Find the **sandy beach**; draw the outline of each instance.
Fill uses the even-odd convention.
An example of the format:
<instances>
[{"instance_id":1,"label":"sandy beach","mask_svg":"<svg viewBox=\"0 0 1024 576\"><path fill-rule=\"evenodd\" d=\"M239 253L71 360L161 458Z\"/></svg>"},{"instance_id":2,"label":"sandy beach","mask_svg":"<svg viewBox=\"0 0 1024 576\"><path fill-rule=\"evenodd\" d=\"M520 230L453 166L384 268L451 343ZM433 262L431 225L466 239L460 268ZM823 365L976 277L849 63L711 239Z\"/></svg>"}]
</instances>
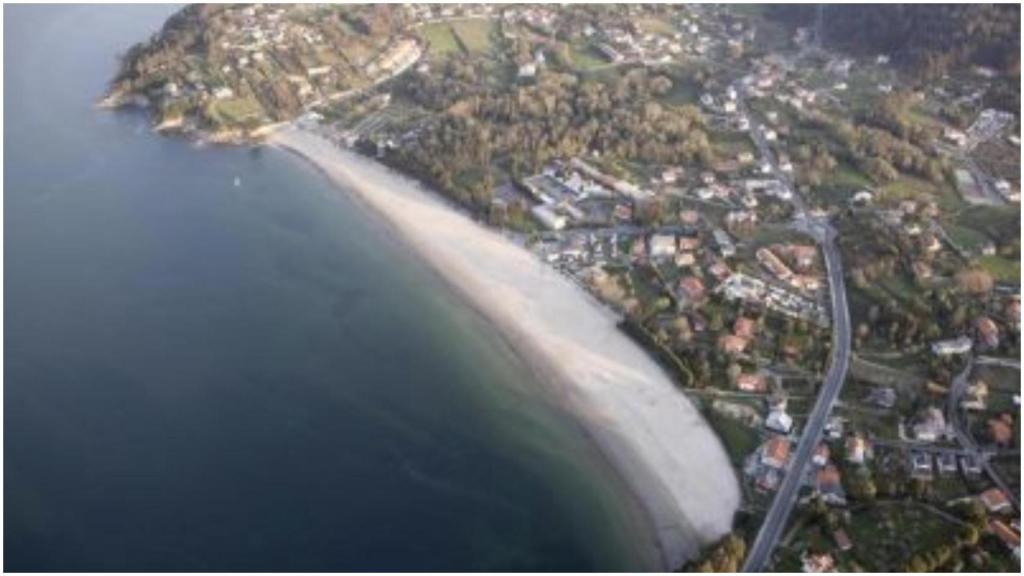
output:
<instances>
[{"instance_id":1,"label":"sandy beach","mask_svg":"<svg viewBox=\"0 0 1024 576\"><path fill-rule=\"evenodd\" d=\"M327 176L394 225L410 246L503 332L519 353L546 376L554 395L576 415L641 501L656 533L663 567L672 570L697 552L697 547L727 533L740 500L738 483L723 446L699 413L650 356L618 329L616 316L576 285L523 248L445 204L417 183L371 160L335 146L309 131L289 126L273 133L269 144L297 153L320 168Z\"/></svg>"}]
</instances>

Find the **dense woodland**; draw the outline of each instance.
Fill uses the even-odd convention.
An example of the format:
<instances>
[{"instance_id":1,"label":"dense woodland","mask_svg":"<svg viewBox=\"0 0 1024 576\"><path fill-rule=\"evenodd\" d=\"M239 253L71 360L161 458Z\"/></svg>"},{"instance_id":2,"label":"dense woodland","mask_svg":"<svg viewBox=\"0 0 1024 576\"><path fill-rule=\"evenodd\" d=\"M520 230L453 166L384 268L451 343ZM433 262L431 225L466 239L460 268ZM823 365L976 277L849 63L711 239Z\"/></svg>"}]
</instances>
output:
<instances>
[{"instance_id":1,"label":"dense woodland","mask_svg":"<svg viewBox=\"0 0 1024 576\"><path fill-rule=\"evenodd\" d=\"M419 105L438 113L436 119L421 128L414 142L400 151L400 162L441 189L453 193L458 200L484 207L490 200L491 166L494 161L515 178L538 171L551 158L598 155L618 160L667 165L693 163L710 165L714 159L700 110L694 105L672 106L660 104L657 98L672 89L670 77L637 69L609 83L549 69L528 83L487 83L483 63L452 58L441 75L412 74L401 85L400 92ZM467 173L486 172L471 179L473 183L462 185Z\"/></svg>"},{"instance_id":2,"label":"dense woodland","mask_svg":"<svg viewBox=\"0 0 1024 576\"><path fill-rule=\"evenodd\" d=\"M772 8L771 14L779 20L796 25L813 27L820 23L821 40L826 46L840 49L858 55L890 54L894 60L922 80L932 79L950 72L963 65L980 65L990 67L1007 75L1000 89L990 95L996 106L1011 110L1020 109L1020 5L956 4L935 5L931 4L840 4L836 5L779 5Z\"/></svg>"}]
</instances>

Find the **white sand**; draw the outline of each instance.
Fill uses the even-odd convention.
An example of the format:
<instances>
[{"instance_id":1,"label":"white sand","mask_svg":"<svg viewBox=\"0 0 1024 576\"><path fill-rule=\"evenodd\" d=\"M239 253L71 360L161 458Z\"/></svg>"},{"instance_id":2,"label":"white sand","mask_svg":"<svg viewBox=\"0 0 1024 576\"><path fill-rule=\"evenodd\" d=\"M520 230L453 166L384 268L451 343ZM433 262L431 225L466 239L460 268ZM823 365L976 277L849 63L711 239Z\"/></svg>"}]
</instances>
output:
<instances>
[{"instance_id":1,"label":"white sand","mask_svg":"<svg viewBox=\"0 0 1024 576\"><path fill-rule=\"evenodd\" d=\"M396 226L411 246L503 331L518 352L552 376L550 385L581 421L642 501L656 531L664 568L675 569L701 545L728 532L740 498L737 481L724 449L703 418L649 355L617 329L617 317L583 290L523 248L446 205L415 182L352 152L341 149L312 133L291 127L275 132L269 142L302 155Z\"/></svg>"}]
</instances>

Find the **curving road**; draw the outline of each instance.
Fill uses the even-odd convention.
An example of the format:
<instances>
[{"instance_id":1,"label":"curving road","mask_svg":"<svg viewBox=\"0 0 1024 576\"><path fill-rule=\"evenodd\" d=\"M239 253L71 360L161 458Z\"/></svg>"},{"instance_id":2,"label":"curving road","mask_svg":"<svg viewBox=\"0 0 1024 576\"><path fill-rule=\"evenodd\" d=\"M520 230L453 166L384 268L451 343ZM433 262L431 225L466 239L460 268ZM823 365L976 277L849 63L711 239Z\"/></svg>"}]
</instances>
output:
<instances>
[{"instance_id":1,"label":"curving road","mask_svg":"<svg viewBox=\"0 0 1024 576\"><path fill-rule=\"evenodd\" d=\"M782 481L743 566L744 572L759 572L765 569L786 525L790 514L797 501L814 450L820 441L825 423L840 392L849 366L851 337L849 311L845 289L843 268L836 240L837 232L826 220L809 215L802 197L795 192L791 177L779 169L778 161L765 138L763 126L750 115L745 100L747 95L744 86L738 86L738 109L751 120L750 134L762 160L770 164L773 174L790 191L790 201L795 213L793 227L813 236L822 249L831 294L832 344L829 368L818 396L790 462L786 476Z\"/></svg>"},{"instance_id":2,"label":"curving road","mask_svg":"<svg viewBox=\"0 0 1024 576\"><path fill-rule=\"evenodd\" d=\"M842 387L849 364L851 336L849 314L843 277L843 270L838 248L835 241L836 233L829 225L820 223L824 237L820 239L825 261L832 299L833 339L830 365L817 400L806 424L791 461L788 473L781 484L748 555L743 568L744 572L759 572L764 570L779 539L797 499L814 449L821 440L823 428Z\"/></svg>"}]
</instances>

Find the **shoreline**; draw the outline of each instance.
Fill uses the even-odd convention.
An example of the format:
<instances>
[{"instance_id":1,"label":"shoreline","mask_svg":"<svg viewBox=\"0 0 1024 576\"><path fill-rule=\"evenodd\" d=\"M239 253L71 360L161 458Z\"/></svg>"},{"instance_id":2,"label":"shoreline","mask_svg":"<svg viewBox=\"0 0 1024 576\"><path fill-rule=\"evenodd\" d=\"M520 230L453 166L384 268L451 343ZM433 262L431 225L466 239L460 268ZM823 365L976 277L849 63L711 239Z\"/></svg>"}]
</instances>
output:
<instances>
[{"instance_id":1,"label":"shoreline","mask_svg":"<svg viewBox=\"0 0 1024 576\"><path fill-rule=\"evenodd\" d=\"M381 164L338 147L316 135L292 126L271 132L266 144L297 154L393 227L404 242L482 315L537 374L554 401L571 413L627 486L650 523L659 569L674 571L706 545L729 531L740 499L737 479L720 440L686 397L673 384L654 360L617 328L617 317L574 283L538 260L533 254L446 205L419 184Z\"/></svg>"}]
</instances>

